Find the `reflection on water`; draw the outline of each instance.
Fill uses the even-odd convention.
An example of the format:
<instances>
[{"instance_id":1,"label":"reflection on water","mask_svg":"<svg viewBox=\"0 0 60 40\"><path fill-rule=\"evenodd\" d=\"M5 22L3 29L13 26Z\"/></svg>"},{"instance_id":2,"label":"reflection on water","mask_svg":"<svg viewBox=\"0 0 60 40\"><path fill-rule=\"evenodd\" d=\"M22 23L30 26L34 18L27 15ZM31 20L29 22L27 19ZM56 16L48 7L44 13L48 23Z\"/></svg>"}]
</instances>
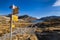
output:
<instances>
[{"instance_id":1,"label":"reflection on water","mask_svg":"<svg viewBox=\"0 0 60 40\"><path fill-rule=\"evenodd\" d=\"M34 20L31 22L35 23L39 23L40 21L40 23L45 21L43 20Z\"/></svg>"}]
</instances>

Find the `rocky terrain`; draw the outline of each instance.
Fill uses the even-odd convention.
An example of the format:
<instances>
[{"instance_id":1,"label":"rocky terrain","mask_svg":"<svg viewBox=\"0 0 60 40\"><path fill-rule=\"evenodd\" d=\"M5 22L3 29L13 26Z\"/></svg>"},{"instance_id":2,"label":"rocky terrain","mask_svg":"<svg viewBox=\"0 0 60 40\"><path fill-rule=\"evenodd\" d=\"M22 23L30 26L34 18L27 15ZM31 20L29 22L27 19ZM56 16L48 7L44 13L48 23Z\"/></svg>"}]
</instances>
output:
<instances>
[{"instance_id":1,"label":"rocky terrain","mask_svg":"<svg viewBox=\"0 0 60 40\"><path fill-rule=\"evenodd\" d=\"M43 18L38 19L27 15L20 16L18 17L19 18L19 21L18 22L14 22L15 25L15 27L13 28L13 30L12 30L14 32L17 28L26 28L26 27L30 27L31 28L32 27L32 28L35 28L36 26L35 37L33 37L32 39L31 38L26 39L26 40L30 40L31 39L31 40L34 40L34 38L37 40L38 37L38 40L60 40L60 16L49 16L49 17L43 17ZM6 16L0 16L0 37L3 37L5 35L10 33L10 14ZM22 36L20 34L16 34L15 37L13 37L13 40L20 40L20 36ZM25 40L25 39L21 39L21 40ZM20 36L17 36L17 35L20 35ZM18 31L19 32L20 30ZM26 35L27 35L27 34ZM29 35L30 35L30 34ZM8 39L9 40L9 39Z\"/></svg>"}]
</instances>

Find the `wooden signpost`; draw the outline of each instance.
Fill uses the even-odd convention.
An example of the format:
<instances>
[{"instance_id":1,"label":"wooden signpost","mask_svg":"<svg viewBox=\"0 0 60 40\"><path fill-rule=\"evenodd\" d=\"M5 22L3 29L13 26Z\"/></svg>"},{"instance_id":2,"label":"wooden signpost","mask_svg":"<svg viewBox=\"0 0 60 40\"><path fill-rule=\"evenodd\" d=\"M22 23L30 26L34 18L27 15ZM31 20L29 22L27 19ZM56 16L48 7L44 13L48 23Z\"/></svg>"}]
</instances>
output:
<instances>
[{"instance_id":1,"label":"wooden signpost","mask_svg":"<svg viewBox=\"0 0 60 40\"><path fill-rule=\"evenodd\" d=\"M10 7L10 9L11 7L13 12L10 18L10 40L12 40L12 28L16 26L12 23L18 21L18 14L17 16L18 12L18 7L17 7L14 5Z\"/></svg>"}]
</instances>

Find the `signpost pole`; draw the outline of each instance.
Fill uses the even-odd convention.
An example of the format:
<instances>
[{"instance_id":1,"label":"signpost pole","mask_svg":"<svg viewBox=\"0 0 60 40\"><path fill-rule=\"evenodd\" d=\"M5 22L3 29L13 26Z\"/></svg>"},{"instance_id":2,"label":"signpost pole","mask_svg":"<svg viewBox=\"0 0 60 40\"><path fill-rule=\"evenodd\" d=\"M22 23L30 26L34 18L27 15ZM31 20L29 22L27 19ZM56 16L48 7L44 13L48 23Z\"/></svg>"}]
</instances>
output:
<instances>
[{"instance_id":1,"label":"signpost pole","mask_svg":"<svg viewBox=\"0 0 60 40\"><path fill-rule=\"evenodd\" d=\"M12 40L12 16L11 14L10 21L10 40Z\"/></svg>"}]
</instances>

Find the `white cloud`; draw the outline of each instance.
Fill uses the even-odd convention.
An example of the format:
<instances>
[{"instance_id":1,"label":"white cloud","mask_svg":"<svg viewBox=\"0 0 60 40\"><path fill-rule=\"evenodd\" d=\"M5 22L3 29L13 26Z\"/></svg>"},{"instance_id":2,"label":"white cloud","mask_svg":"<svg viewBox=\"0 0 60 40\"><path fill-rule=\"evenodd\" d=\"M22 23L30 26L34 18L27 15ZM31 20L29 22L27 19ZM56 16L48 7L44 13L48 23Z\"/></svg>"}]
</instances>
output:
<instances>
[{"instance_id":1,"label":"white cloud","mask_svg":"<svg viewBox=\"0 0 60 40\"><path fill-rule=\"evenodd\" d=\"M52 5L55 6L60 6L60 0L58 0Z\"/></svg>"}]
</instances>

